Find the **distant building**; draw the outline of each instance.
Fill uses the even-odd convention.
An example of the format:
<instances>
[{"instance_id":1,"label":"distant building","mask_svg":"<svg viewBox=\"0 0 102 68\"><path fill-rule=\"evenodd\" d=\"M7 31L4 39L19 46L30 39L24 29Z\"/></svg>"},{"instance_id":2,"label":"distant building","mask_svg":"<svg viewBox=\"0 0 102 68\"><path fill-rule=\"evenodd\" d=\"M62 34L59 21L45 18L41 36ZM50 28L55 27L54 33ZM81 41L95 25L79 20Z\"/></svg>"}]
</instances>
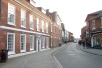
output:
<instances>
[{"instance_id":1,"label":"distant building","mask_svg":"<svg viewBox=\"0 0 102 68\"><path fill-rule=\"evenodd\" d=\"M62 43L62 29L61 25L60 25L62 21L57 13L58 12L49 12L49 9L46 10L46 14L51 20L51 27L50 25L51 29L51 38L52 46L50 47L54 47L59 45L59 43Z\"/></svg>"},{"instance_id":2,"label":"distant building","mask_svg":"<svg viewBox=\"0 0 102 68\"><path fill-rule=\"evenodd\" d=\"M66 29L65 31L65 42L68 42L69 40L69 33Z\"/></svg>"},{"instance_id":3,"label":"distant building","mask_svg":"<svg viewBox=\"0 0 102 68\"><path fill-rule=\"evenodd\" d=\"M87 29L85 25L81 30L81 40L87 41L86 40L87 36L88 38L87 33Z\"/></svg>"},{"instance_id":4,"label":"distant building","mask_svg":"<svg viewBox=\"0 0 102 68\"><path fill-rule=\"evenodd\" d=\"M74 38L73 33L69 32L69 42L73 42L74 40Z\"/></svg>"},{"instance_id":5,"label":"distant building","mask_svg":"<svg viewBox=\"0 0 102 68\"><path fill-rule=\"evenodd\" d=\"M64 44L65 42L65 28L64 23L61 23L62 31L62 38Z\"/></svg>"}]
</instances>

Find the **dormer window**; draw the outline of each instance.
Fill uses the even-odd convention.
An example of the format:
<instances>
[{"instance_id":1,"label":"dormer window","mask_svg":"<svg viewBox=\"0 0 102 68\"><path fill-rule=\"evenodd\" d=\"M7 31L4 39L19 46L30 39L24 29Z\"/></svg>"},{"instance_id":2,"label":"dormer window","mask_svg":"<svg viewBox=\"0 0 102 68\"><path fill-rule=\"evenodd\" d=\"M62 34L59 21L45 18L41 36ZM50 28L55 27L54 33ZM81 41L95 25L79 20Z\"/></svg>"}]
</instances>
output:
<instances>
[{"instance_id":1,"label":"dormer window","mask_svg":"<svg viewBox=\"0 0 102 68\"><path fill-rule=\"evenodd\" d=\"M34 0L30 0L30 5L31 3L34 7L36 3L35 4Z\"/></svg>"},{"instance_id":2,"label":"dormer window","mask_svg":"<svg viewBox=\"0 0 102 68\"><path fill-rule=\"evenodd\" d=\"M44 8L40 7L36 7L36 8L45 14L46 14L46 12Z\"/></svg>"},{"instance_id":3,"label":"dormer window","mask_svg":"<svg viewBox=\"0 0 102 68\"><path fill-rule=\"evenodd\" d=\"M45 15L46 13L46 12L43 8L42 11Z\"/></svg>"},{"instance_id":4,"label":"dormer window","mask_svg":"<svg viewBox=\"0 0 102 68\"><path fill-rule=\"evenodd\" d=\"M31 5L35 6L36 4L37 3L33 0L27 0Z\"/></svg>"}]
</instances>

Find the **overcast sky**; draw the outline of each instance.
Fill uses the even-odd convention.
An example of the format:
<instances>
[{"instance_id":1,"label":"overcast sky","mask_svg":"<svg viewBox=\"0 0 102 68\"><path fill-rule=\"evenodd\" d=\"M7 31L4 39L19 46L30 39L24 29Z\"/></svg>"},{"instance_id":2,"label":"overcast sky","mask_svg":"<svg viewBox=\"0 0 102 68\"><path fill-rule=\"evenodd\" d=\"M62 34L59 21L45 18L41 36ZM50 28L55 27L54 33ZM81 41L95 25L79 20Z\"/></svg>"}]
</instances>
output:
<instances>
[{"instance_id":1,"label":"overcast sky","mask_svg":"<svg viewBox=\"0 0 102 68\"><path fill-rule=\"evenodd\" d=\"M79 38L81 33L81 29L84 25L85 27L85 21L87 14L101 10L102 10L102 0L33 0L36 2L36 6L39 7L43 7L45 9L49 9L51 11L57 11L62 20L62 21L65 25L65 29L68 31L72 32L74 35L74 37Z\"/></svg>"}]
</instances>

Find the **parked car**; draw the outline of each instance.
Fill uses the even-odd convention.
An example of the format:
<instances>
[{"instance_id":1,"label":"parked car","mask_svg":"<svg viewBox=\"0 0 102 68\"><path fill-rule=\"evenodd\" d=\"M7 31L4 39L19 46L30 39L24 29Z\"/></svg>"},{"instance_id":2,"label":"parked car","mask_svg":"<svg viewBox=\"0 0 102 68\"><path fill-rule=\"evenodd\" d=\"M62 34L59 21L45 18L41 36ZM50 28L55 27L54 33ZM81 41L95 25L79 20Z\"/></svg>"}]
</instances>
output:
<instances>
[{"instance_id":1,"label":"parked car","mask_svg":"<svg viewBox=\"0 0 102 68\"><path fill-rule=\"evenodd\" d=\"M77 43L77 40L74 40L74 43Z\"/></svg>"}]
</instances>

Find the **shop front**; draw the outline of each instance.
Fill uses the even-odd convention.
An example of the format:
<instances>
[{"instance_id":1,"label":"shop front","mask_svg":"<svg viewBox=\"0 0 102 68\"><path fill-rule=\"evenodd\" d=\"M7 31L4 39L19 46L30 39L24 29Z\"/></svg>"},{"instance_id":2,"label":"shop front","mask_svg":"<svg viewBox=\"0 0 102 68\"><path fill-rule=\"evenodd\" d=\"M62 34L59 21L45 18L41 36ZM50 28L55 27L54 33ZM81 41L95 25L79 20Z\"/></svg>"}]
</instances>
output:
<instances>
[{"instance_id":1,"label":"shop front","mask_svg":"<svg viewBox=\"0 0 102 68\"><path fill-rule=\"evenodd\" d=\"M91 43L92 41L92 46L93 48L97 48L101 49L102 47L102 34L96 34L92 36L92 38Z\"/></svg>"}]
</instances>

